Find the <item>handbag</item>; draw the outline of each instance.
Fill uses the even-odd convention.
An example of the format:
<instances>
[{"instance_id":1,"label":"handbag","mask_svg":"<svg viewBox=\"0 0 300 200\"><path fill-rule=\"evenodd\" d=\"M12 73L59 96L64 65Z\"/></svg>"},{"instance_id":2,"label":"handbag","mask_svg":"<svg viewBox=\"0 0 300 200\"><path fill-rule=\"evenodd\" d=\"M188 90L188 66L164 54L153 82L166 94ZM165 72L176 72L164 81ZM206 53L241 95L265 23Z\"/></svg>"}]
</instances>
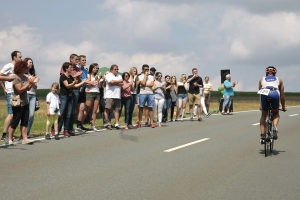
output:
<instances>
[{"instance_id":1,"label":"handbag","mask_svg":"<svg viewBox=\"0 0 300 200\"><path fill-rule=\"evenodd\" d=\"M11 95L10 101L10 105L13 107L19 107L21 104L20 99L20 95Z\"/></svg>"},{"instance_id":2,"label":"handbag","mask_svg":"<svg viewBox=\"0 0 300 200\"><path fill-rule=\"evenodd\" d=\"M40 107L39 102L37 98L36 97L35 110L36 111L40 109Z\"/></svg>"}]
</instances>

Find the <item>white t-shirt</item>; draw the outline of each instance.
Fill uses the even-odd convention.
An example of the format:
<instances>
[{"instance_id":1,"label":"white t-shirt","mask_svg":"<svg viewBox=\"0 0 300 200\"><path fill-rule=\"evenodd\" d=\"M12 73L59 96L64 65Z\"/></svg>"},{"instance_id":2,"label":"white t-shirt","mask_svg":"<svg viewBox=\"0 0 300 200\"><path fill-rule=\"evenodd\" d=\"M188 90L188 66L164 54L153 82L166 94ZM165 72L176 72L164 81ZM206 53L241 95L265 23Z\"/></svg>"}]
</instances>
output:
<instances>
[{"instance_id":1,"label":"white t-shirt","mask_svg":"<svg viewBox=\"0 0 300 200\"><path fill-rule=\"evenodd\" d=\"M87 90L88 88L87 92L94 92L99 93L99 89L98 84L96 85L87 85ZM95 81L96 79L96 77L95 76L91 76L91 81ZM88 79L90 76L90 74L88 74Z\"/></svg>"},{"instance_id":2,"label":"white t-shirt","mask_svg":"<svg viewBox=\"0 0 300 200\"><path fill-rule=\"evenodd\" d=\"M50 112L50 115L54 115L56 114L60 115L59 104L60 104L59 97L58 95L51 92L47 94L46 98L46 102L50 104L49 106L50 110L49 108ZM58 112L56 113L55 114L55 110L57 110L58 108Z\"/></svg>"},{"instance_id":3,"label":"white t-shirt","mask_svg":"<svg viewBox=\"0 0 300 200\"><path fill-rule=\"evenodd\" d=\"M1 70L1 74L2 73L6 76L13 76L15 75L13 69L14 71L14 65L11 63L6 64ZM5 81L5 87L7 91L7 93L11 93L13 92L12 87L12 82Z\"/></svg>"},{"instance_id":4,"label":"white t-shirt","mask_svg":"<svg viewBox=\"0 0 300 200\"><path fill-rule=\"evenodd\" d=\"M140 87L140 94L153 94L153 92L152 87ZM146 85L149 84L154 81L154 77L152 75L148 75L146 79ZM144 78L144 74L141 74L138 78L139 81L141 82Z\"/></svg>"},{"instance_id":5,"label":"white t-shirt","mask_svg":"<svg viewBox=\"0 0 300 200\"><path fill-rule=\"evenodd\" d=\"M106 83L105 98L112 98L121 99L121 87L123 86L117 85L110 85L109 83L114 80L114 81L121 80L122 80L122 78L119 74L115 75L111 72L106 75Z\"/></svg>"}]
</instances>

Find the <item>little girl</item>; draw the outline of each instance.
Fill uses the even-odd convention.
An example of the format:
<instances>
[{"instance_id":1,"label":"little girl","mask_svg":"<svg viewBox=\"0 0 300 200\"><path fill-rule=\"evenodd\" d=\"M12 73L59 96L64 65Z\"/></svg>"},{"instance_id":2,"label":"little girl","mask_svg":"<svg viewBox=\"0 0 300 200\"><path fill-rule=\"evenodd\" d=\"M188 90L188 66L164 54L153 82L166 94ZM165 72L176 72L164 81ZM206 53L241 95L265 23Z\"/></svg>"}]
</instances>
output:
<instances>
[{"instance_id":1,"label":"little girl","mask_svg":"<svg viewBox=\"0 0 300 200\"><path fill-rule=\"evenodd\" d=\"M56 93L59 88L59 84L55 82L55 83L52 84L51 88L51 92L49 93L48 94L46 98L47 108L47 117L46 128L46 132L45 139L49 140L51 139L49 130L50 128L50 124L54 123L55 137L56 140L59 140L58 129L58 116L60 115L59 104L60 104L59 97Z\"/></svg>"}]
</instances>

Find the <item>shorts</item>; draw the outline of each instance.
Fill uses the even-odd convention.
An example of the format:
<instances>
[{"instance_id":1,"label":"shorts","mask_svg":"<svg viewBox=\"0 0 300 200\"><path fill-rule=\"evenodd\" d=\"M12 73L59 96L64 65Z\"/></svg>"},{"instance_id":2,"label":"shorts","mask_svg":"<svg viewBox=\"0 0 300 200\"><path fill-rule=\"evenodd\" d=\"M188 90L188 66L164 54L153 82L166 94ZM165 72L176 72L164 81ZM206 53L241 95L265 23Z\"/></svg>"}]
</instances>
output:
<instances>
[{"instance_id":1,"label":"shorts","mask_svg":"<svg viewBox=\"0 0 300 200\"><path fill-rule=\"evenodd\" d=\"M186 100L187 98L187 94L178 94L177 96L177 100Z\"/></svg>"},{"instance_id":2,"label":"shorts","mask_svg":"<svg viewBox=\"0 0 300 200\"><path fill-rule=\"evenodd\" d=\"M83 103L87 102L86 101L86 94L84 90L83 92L79 92L78 103L78 104Z\"/></svg>"},{"instance_id":3,"label":"shorts","mask_svg":"<svg viewBox=\"0 0 300 200\"><path fill-rule=\"evenodd\" d=\"M89 101L93 101L97 100L100 101L100 96L98 92L87 92L86 95L86 100Z\"/></svg>"},{"instance_id":4,"label":"shorts","mask_svg":"<svg viewBox=\"0 0 300 200\"><path fill-rule=\"evenodd\" d=\"M139 105L139 95L141 94L137 94L136 96L136 100L138 107ZM146 108L148 104L146 103L148 102L145 102L145 106Z\"/></svg>"},{"instance_id":5,"label":"shorts","mask_svg":"<svg viewBox=\"0 0 300 200\"><path fill-rule=\"evenodd\" d=\"M112 98L109 98L105 99L105 108L107 109L120 110L121 106L121 99Z\"/></svg>"},{"instance_id":6,"label":"shorts","mask_svg":"<svg viewBox=\"0 0 300 200\"><path fill-rule=\"evenodd\" d=\"M200 94L194 94L188 93L189 105L191 106L195 104L195 105L199 105L200 103Z\"/></svg>"},{"instance_id":7,"label":"shorts","mask_svg":"<svg viewBox=\"0 0 300 200\"><path fill-rule=\"evenodd\" d=\"M13 95L13 93L8 93L6 96L6 102L7 110L8 114L13 114L12 106L10 104L11 95Z\"/></svg>"},{"instance_id":8,"label":"shorts","mask_svg":"<svg viewBox=\"0 0 300 200\"><path fill-rule=\"evenodd\" d=\"M139 106L142 107L148 107L152 108L154 105L154 94L139 94Z\"/></svg>"},{"instance_id":9,"label":"shorts","mask_svg":"<svg viewBox=\"0 0 300 200\"><path fill-rule=\"evenodd\" d=\"M261 108L263 111L267 111L268 109L268 103L267 98L271 98L271 103L272 109L278 109L280 104L280 94L278 90L270 90L269 94L268 96L264 95L260 95L260 100Z\"/></svg>"}]
</instances>

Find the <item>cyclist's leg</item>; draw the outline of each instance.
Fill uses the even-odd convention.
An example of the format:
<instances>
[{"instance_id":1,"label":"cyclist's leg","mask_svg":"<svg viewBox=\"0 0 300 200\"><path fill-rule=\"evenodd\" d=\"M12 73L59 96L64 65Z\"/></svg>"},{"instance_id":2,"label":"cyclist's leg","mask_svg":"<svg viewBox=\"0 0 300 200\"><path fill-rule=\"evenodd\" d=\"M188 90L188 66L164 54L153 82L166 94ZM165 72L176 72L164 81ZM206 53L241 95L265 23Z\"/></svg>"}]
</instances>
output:
<instances>
[{"instance_id":1,"label":"cyclist's leg","mask_svg":"<svg viewBox=\"0 0 300 200\"><path fill-rule=\"evenodd\" d=\"M262 139L262 136L265 132L266 120L268 107L267 100L267 96L263 95L260 95L260 105L261 111L260 126L261 135L260 136Z\"/></svg>"},{"instance_id":2,"label":"cyclist's leg","mask_svg":"<svg viewBox=\"0 0 300 200\"><path fill-rule=\"evenodd\" d=\"M263 111L263 109L261 113L260 124L261 137L262 139L262 135L265 133L266 119L267 115L267 111Z\"/></svg>"}]
</instances>

